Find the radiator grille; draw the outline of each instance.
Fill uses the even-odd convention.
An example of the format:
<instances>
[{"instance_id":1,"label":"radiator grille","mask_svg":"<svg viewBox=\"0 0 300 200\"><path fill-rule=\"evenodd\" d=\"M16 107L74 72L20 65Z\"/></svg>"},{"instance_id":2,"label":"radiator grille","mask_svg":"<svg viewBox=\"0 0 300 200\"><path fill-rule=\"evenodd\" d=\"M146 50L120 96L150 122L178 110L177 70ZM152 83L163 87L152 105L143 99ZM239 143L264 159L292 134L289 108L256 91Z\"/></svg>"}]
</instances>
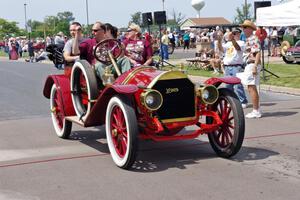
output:
<instances>
[{"instance_id":1,"label":"radiator grille","mask_svg":"<svg viewBox=\"0 0 300 200\"><path fill-rule=\"evenodd\" d=\"M157 90L162 93L163 99L163 103L161 107L157 112L157 113L161 120L181 118L194 117L195 115L195 90L194 85L189 79L184 78L180 79L164 80L159 80L152 88Z\"/></svg>"}]
</instances>

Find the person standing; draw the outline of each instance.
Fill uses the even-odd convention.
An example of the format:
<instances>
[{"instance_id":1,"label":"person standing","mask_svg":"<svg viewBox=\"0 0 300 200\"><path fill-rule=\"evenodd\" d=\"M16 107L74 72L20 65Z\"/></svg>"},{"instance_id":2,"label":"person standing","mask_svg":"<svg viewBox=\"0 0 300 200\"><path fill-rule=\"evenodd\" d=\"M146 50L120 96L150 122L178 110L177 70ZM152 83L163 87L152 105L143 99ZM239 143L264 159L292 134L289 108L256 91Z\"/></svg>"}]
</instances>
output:
<instances>
[{"instance_id":1,"label":"person standing","mask_svg":"<svg viewBox=\"0 0 300 200\"><path fill-rule=\"evenodd\" d=\"M33 39L30 39L28 42L28 46L29 60L31 62L33 62L34 58L34 48L33 47L34 43Z\"/></svg>"},{"instance_id":2,"label":"person standing","mask_svg":"<svg viewBox=\"0 0 300 200\"><path fill-rule=\"evenodd\" d=\"M190 40L190 36L188 32L187 30L183 36L183 40L184 44L183 50L187 49L188 50L189 50Z\"/></svg>"},{"instance_id":3,"label":"person standing","mask_svg":"<svg viewBox=\"0 0 300 200\"><path fill-rule=\"evenodd\" d=\"M271 56L276 57L277 57L277 53L278 37L278 32L276 27L273 27L272 31L270 35L271 39L271 50L272 48L271 52L272 52Z\"/></svg>"},{"instance_id":4,"label":"person standing","mask_svg":"<svg viewBox=\"0 0 300 200\"><path fill-rule=\"evenodd\" d=\"M228 42L227 42L222 45L220 43L220 39L218 42L218 48L221 50L219 51L224 52L223 64L224 62L223 68L224 76L232 76L236 77L236 73L243 72L243 53L245 50L245 42L240 40L240 38L241 30L236 28L236 29L231 30L233 31L228 33ZM246 108L247 106L248 101L242 84L237 84L233 85L231 84L227 84L226 87L234 91L237 95L241 103L243 108Z\"/></svg>"},{"instance_id":5,"label":"person standing","mask_svg":"<svg viewBox=\"0 0 300 200\"><path fill-rule=\"evenodd\" d=\"M161 57L164 61L168 61L169 60L169 56L168 49L169 39L168 32L164 29L160 31L162 32L161 44L160 49L161 49L160 54L161 52Z\"/></svg>"},{"instance_id":6,"label":"person standing","mask_svg":"<svg viewBox=\"0 0 300 200\"><path fill-rule=\"evenodd\" d=\"M243 28L243 31L246 37L245 51L246 57L246 65L244 73L246 76L244 82L244 84L248 86L248 91L251 97L253 105L253 111L247 114L245 118L259 118L263 115L262 114L260 110L259 100L259 96L258 92L257 87L259 84L260 79L261 59L261 48L260 43L257 37L253 32L256 30L256 26L253 22L249 20L245 20L243 24L239 25Z\"/></svg>"},{"instance_id":7,"label":"person standing","mask_svg":"<svg viewBox=\"0 0 300 200\"><path fill-rule=\"evenodd\" d=\"M18 60L18 47L17 47L15 38L11 38L9 44L9 48L10 60Z\"/></svg>"}]
</instances>

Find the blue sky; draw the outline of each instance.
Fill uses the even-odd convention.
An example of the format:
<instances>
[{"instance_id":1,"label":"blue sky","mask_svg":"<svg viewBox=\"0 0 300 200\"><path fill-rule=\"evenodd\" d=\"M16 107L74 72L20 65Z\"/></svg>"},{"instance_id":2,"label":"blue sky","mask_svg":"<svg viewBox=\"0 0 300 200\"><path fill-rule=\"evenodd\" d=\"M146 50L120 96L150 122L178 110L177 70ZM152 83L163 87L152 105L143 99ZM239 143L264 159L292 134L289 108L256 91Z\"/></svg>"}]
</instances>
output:
<instances>
[{"instance_id":1,"label":"blue sky","mask_svg":"<svg viewBox=\"0 0 300 200\"><path fill-rule=\"evenodd\" d=\"M24 3L26 3L27 19L31 19L41 21L46 17L44 16L55 15L59 12L67 11L71 11L76 19L76 20L83 24L86 24L86 8L85 6L86 0L0 0L1 6L0 18L18 22L20 27L24 27L25 16L24 11ZM131 18L130 15L136 12L153 12L162 10L162 0L88 0L89 8L89 22L92 23L99 20L103 22L108 22L119 27L127 26L128 22ZM201 12L201 17L224 17L230 21L232 21L236 13L236 8L241 6L246 1L244 0L205 0L206 5ZM192 17L196 17L196 12L191 5L191 0L165 0L165 9L167 13L171 13L173 9L177 12L184 14L187 18ZM247 0L254 8L254 0ZM272 5L278 4L278 0L272 0Z\"/></svg>"}]
</instances>

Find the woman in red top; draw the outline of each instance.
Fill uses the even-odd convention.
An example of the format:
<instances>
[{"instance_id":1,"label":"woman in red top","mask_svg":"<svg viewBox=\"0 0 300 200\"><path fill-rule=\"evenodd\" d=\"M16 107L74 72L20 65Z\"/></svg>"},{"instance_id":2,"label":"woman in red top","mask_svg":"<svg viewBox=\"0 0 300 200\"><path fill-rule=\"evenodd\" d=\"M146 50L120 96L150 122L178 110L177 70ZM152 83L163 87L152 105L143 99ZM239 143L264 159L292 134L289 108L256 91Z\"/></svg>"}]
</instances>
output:
<instances>
[{"instance_id":1,"label":"woman in red top","mask_svg":"<svg viewBox=\"0 0 300 200\"><path fill-rule=\"evenodd\" d=\"M135 66L140 65L148 65L152 64L153 60L152 55L153 57L153 53L151 45L152 44L145 41L140 38L141 34L141 30L139 26L133 23L129 26L129 27L127 31L127 36L123 43L125 47L125 54L130 60L131 64Z\"/></svg>"}]
</instances>

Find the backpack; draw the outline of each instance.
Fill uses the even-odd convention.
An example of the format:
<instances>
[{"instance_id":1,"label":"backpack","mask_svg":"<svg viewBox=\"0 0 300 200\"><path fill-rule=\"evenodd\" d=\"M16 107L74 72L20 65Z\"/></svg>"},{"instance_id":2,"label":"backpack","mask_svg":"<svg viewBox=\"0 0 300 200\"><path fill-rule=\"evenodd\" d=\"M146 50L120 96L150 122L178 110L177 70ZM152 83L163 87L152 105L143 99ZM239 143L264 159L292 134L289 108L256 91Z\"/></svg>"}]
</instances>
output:
<instances>
[{"instance_id":1,"label":"backpack","mask_svg":"<svg viewBox=\"0 0 300 200\"><path fill-rule=\"evenodd\" d=\"M65 61L63 55L63 48L65 48L61 45L53 44L51 44L46 47L46 51L50 54L48 54L48 58L56 65L57 64L64 64Z\"/></svg>"}]
</instances>

